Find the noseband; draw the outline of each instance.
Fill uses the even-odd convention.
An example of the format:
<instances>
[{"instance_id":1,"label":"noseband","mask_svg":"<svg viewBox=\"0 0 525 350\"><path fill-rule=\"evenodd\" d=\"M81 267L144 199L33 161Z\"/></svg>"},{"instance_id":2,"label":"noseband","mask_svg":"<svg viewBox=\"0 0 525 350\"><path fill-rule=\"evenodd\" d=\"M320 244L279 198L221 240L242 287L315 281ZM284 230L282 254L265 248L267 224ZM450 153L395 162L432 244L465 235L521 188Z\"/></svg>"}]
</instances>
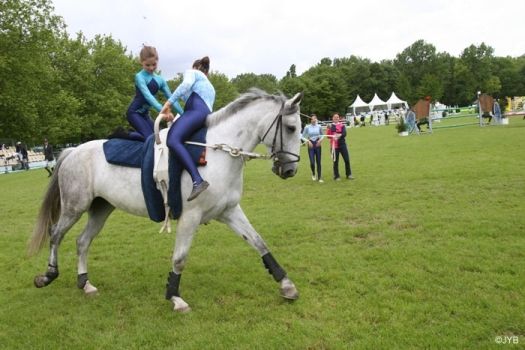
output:
<instances>
[{"instance_id":1,"label":"noseband","mask_svg":"<svg viewBox=\"0 0 525 350\"><path fill-rule=\"evenodd\" d=\"M261 140L262 142L270 131L273 126L276 125L275 131L272 143L271 150L271 156L274 160L274 164L278 166L279 168L283 165L300 161L300 155L290 152L283 150L283 129L282 124L284 104L283 102L277 115L265 133ZM291 160L282 162L280 156L283 155L288 155L297 159ZM275 151L276 147L276 143L278 135L280 136L280 150Z\"/></svg>"}]
</instances>

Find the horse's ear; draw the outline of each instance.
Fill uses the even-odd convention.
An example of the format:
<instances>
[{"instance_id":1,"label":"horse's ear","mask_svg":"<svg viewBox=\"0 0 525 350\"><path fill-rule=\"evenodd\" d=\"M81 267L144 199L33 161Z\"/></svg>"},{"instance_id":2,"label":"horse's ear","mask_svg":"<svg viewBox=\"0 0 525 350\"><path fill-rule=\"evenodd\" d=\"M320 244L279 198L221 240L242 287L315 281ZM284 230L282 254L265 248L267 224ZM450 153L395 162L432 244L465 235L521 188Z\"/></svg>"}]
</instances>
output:
<instances>
[{"instance_id":1,"label":"horse's ear","mask_svg":"<svg viewBox=\"0 0 525 350\"><path fill-rule=\"evenodd\" d=\"M292 107L294 105L300 104L300 103L302 100L303 96L303 92L299 92L291 99L291 103Z\"/></svg>"}]
</instances>

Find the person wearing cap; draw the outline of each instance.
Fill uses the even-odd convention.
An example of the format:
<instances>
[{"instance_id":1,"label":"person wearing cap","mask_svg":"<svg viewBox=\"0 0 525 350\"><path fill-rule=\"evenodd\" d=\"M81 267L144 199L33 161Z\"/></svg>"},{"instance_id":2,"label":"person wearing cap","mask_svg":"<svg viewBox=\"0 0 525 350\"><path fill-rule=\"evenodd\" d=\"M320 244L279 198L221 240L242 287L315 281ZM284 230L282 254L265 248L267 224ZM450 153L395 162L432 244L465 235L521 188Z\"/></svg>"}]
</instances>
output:
<instances>
[{"instance_id":1,"label":"person wearing cap","mask_svg":"<svg viewBox=\"0 0 525 350\"><path fill-rule=\"evenodd\" d=\"M44 150L45 164L45 168L48 173L48 177L51 177L54 170L55 162L54 156L53 153L53 148L48 142L47 138L45 139L44 140Z\"/></svg>"}]
</instances>

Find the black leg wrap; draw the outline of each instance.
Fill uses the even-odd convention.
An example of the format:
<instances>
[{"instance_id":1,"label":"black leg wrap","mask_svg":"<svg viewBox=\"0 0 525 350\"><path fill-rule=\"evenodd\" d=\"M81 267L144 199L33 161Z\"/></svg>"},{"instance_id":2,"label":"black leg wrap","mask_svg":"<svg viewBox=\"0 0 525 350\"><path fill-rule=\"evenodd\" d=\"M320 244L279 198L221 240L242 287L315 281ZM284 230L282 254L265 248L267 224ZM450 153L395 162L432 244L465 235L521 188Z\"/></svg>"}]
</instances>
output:
<instances>
[{"instance_id":1,"label":"black leg wrap","mask_svg":"<svg viewBox=\"0 0 525 350\"><path fill-rule=\"evenodd\" d=\"M174 296L180 297L179 290L180 281L181 277L181 274L177 274L173 272L170 272L168 278L168 282L166 285L166 299L169 300Z\"/></svg>"},{"instance_id":2,"label":"black leg wrap","mask_svg":"<svg viewBox=\"0 0 525 350\"><path fill-rule=\"evenodd\" d=\"M82 273L84 274L79 274L77 277L77 286L79 289L83 289L85 285L88 280L88 274L86 273Z\"/></svg>"},{"instance_id":3,"label":"black leg wrap","mask_svg":"<svg viewBox=\"0 0 525 350\"><path fill-rule=\"evenodd\" d=\"M46 283L44 284L46 285L50 284L53 280L57 278L59 275L58 267L56 266L48 265L48 268L45 274L45 276L47 279Z\"/></svg>"},{"instance_id":4,"label":"black leg wrap","mask_svg":"<svg viewBox=\"0 0 525 350\"><path fill-rule=\"evenodd\" d=\"M265 267L268 271L273 277L275 281L279 282L280 281L286 276L286 272L281 267L274 258L271 253L268 253L261 257L263 258L262 259Z\"/></svg>"}]
</instances>

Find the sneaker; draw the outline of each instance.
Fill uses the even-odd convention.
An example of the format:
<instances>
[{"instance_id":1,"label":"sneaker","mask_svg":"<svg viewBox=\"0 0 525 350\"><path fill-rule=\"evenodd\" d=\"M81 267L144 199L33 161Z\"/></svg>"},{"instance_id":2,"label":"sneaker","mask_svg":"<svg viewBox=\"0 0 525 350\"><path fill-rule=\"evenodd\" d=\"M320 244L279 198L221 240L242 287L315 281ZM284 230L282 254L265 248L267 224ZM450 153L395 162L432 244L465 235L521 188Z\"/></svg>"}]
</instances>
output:
<instances>
[{"instance_id":1,"label":"sneaker","mask_svg":"<svg viewBox=\"0 0 525 350\"><path fill-rule=\"evenodd\" d=\"M355 179L352 175L348 175L347 178L349 180L354 180Z\"/></svg>"},{"instance_id":2,"label":"sneaker","mask_svg":"<svg viewBox=\"0 0 525 350\"><path fill-rule=\"evenodd\" d=\"M317 179L315 175L312 175L312 181L316 181Z\"/></svg>"},{"instance_id":3,"label":"sneaker","mask_svg":"<svg viewBox=\"0 0 525 350\"><path fill-rule=\"evenodd\" d=\"M319 179L318 183L319 182L320 183L324 183L323 179Z\"/></svg>"},{"instance_id":4,"label":"sneaker","mask_svg":"<svg viewBox=\"0 0 525 350\"><path fill-rule=\"evenodd\" d=\"M194 185L191 193L187 200L187 201L191 201L198 197L199 195L209 187L209 183L206 181L202 181L200 184L196 185Z\"/></svg>"},{"instance_id":5,"label":"sneaker","mask_svg":"<svg viewBox=\"0 0 525 350\"><path fill-rule=\"evenodd\" d=\"M335 179L334 177L334 181L340 181L341 180L340 177L336 177Z\"/></svg>"}]
</instances>

